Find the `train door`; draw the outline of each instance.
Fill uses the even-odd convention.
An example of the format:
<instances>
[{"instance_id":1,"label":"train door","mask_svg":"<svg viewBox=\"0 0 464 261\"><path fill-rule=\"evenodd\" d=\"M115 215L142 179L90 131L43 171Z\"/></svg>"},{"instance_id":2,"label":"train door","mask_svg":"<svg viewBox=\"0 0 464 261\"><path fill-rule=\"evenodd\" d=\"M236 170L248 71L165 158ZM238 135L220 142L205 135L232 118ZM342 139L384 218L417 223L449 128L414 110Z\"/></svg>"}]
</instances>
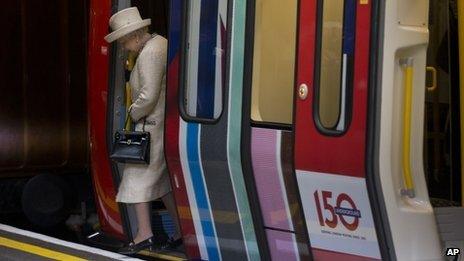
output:
<instances>
[{"instance_id":1,"label":"train door","mask_svg":"<svg viewBox=\"0 0 464 261\"><path fill-rule=\"evenodd\" d=\"M246 1L229 1L225 0L191 1L172 0L170 11L170 26L168 60L167 116L166 121L166 157L174 191L187 253L190 258L199 258L207 260L252 260L267 259L262 228L256 225L259 221L256 214L255 200L242 172L240 140L242 101L243 61Z\"/></svg>"},{"instance_id":2,"label":"train door","mask_svg":"<svg viewBox=\"0 0 464 261\"><path fill-rule=\"evenodd\" d=\"M295 179L293 163L293 97L297 33L298 0L283 1L277 0L257 0L248 1L247 16L247 29L245 59L244 90L242 134L242 161L245 174L250 177L256 191L262 218L262 226L265 230L271 260L310 260L310 254L303 216Z\"/></svg>"},{"instance_id":3,"label":"train door","mask_svg":"<svg viewBox=\"0 0 464 261\"><path fill-rule=\"evenodd\" d=\"M108 23L111 7L111 1L90 1L89 28L89 39L88 76L89 80L88 91L89 132L91 171L95 196L96 205L99 217L101 231L106 234L119 239L125 238L119 206L115 201L116 194L114 178L112 175L111 165L108 159L108 145L111 140L107 137L112 137L113 128L111 128L111 133L107 133L107 113L109 108L107 90L108 92L109 69L108 46L103 38L108 32Z\"/></svg>"},{"instance_id":4,"label":"train door","mask_svg":"<svg viewBox=\"0 0 464 261\"><path fill-rule=\"evenodd\" d=\"M429 200L422 165L422 142L423 106L425 75L425 57L428 37L427 28L427 16L428 4L424 1L372 1L368 0L320 1L307 0L300 3L300 11L295 116L295 165L298 184L313 255L316 260L333 260L337 259L354 260L411 260L440 259L442 255L433 210ZM414 88L415 95L405 91Z\"/></svg>"},{"instance_id":5,"label":"train door","mask_svg":"<svg viewBox=\"0 0 464 261\"><path fill-rule=\"evenodd\" d=\"M297 179L313 255L316 260L333 260L337 259L360 260L381 259L381 252L374 217L376 213L370 194L375 193L367 181L366 162L372 155L365 154L368 148L367 131L368 111L369 77L369 66L371 50L372 1L329 1L302 1L300 5L300 16L297 73L297 89L295 129L295 166Z\"/></svg>"},{"instance_id":6,"label":"train door","mask_svg":"<svg viewBox=\"0 0 464 261\"><path fill-rule=\"evenodd\" d=\"M115 200L124 165L110 161L108 157L115 131L124 128L127 108L131 104L127 80L136 58L135 54L124 52L121 47L116 43L109 46L103 38L108 32L108 20L111 14L128 7L137 6L143 18L151 18L152 22L149 32L155 32L166 37L167 31L168 1L120 0L116 1L91 1L91 13L89 59L89 92L90 132L92 167L92 173L96 197L96 201L99 217L101 232L90 236L88 241L99 245L103 244L107 247L116 248L122 246L122 240L132 240L137 230L135 211L130 204L118 204ZM174 232L174 225L170 217L160 201L155 201L153 205L152 221L154 234L165 233L171 236ZM157 258L162 258L168 255L176 260L185 256L180 252L151 253L146 251L142 253Z\"/></svg>"}]
</instances>

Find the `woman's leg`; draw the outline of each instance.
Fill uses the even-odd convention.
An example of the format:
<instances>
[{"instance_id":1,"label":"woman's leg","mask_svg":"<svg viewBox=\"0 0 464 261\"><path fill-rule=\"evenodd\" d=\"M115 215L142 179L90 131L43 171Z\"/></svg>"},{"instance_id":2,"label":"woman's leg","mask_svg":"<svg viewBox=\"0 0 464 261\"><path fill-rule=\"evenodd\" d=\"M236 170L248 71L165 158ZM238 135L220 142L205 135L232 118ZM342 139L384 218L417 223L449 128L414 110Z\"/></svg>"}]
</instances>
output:
<instances>
[{"instance_id":1,"label":"woman's leg","mask_svg":"<svg viewBox=\"0 0 464 261\"><path fill-rule=\"evenodd\" d=\"M151 207L150 202L143 202L141 203L135 203L134 205L136 213L138 224L138 228L137 233L134 239L134 243L138 243L147 239L153 236L152 227L151 228L150 207Z\"/></svg>"},{"instance_id":2,"label":"woman's leg","mask_svg":"<svg viewBox=\"0 0 464 261\"><path fill-rule=\"evenodd\" d=\"M180 238L181 238L179 221L178 218L176 206L172 192L168 192L164 197L163 195L162 200L165 206L172 218L174 222L176 227L176 231L174 235L173 234L173 239L176 240Z\"/></svg>"}]
</instances>

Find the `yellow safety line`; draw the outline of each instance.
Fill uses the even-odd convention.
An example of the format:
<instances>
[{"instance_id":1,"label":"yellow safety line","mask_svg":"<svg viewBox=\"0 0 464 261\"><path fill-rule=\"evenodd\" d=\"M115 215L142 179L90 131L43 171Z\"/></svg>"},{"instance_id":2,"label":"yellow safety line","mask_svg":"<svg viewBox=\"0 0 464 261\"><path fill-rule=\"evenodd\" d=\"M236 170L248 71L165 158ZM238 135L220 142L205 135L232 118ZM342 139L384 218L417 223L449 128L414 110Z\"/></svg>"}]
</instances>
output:
<instances>
[{"instance_id":1,"label":"yellow safety line","mask_svg":"<svg viewBox=\"0 0 464 261\"><path fill-rule=\"evenodd\" d=\"M176 261L182 261L186 260L186 259L178 257L165 254L163 254L152 252L145 250L142 251L137 254L145 255L143 256L148 256L158 258L165 260Z\"/></svg>"},{"instance_id":2,"label":"yellow safety line","mask_svg":"<svg viewBox=\"0 0 464 261\"><path fill-rule=\"evenodd\" d=\"M462 0L457 1L458 7L458 24L459 46L459 57L460 79L460 115L461 137L461 193L462 197L461 200L464 207L464 1Z\"/></svg>"},{"instance_id":3,"label":"yellow safety line","mask_svg":"<svg viewBox=\"0 0 464 261\"><path fill-rule=\"evenodd\" d=\"M404 73L404 103L403 126L403 152L402 163L403 176L406 188L405 193L411 198L415 197L414 185L412 176L411 172L410 159L410 147L411 125L412 103L413 74L413 69L412 58L406 58L401 61L403 67Z\"/></svg>"},{"instance_id":4,"label":"yellow safety line","mask_svg":"<svg viewBox=\"0 0 464 261\"><path fill-rule=\"evenodd\" d=\"M55 260L77 261L86 260L78 257L51 250L41 247L9 239L4 237L0 237L0 246L4 246L10 248L19 250L23 252L26 252L41 256Z\"/></svg>"}]
</instances>

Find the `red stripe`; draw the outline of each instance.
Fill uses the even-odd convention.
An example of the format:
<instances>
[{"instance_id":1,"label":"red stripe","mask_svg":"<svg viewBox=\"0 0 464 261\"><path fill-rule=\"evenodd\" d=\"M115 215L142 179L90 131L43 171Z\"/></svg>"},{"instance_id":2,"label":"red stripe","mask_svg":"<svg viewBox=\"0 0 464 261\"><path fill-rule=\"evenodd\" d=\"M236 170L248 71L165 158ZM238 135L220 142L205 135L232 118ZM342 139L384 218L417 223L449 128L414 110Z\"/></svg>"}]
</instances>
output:
<instances>
[{"instance_id":1,"label":"red stripe","mask_svg":"<svg viewBox=\"0 0 464 261\"><path fill-rule=\"evenodd\" d=\"M105 48L109 49L108 45L103 38L108 32L108 23L111 7L111 0L99 1L93 0L90 4L90 28L88 56L88 99L90 148L91 166L91 171L95 193L101 229L105 232L121 239L125 237L121 229L122 223L120 214L115 201L116 195L107 148L106 125L108 81L108 64L109 56L101 51ZM110 224L110 219L116 222L117 226Z\"/></svg>"}]
</instances>

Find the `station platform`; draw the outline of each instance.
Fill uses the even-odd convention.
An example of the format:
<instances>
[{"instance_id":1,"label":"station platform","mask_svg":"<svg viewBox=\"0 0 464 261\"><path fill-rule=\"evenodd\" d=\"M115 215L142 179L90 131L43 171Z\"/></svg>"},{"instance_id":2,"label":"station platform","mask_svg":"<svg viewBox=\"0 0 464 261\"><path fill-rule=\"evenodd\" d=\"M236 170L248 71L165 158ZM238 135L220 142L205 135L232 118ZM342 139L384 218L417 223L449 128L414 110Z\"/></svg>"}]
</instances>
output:
<instances>
[{"instance_id":1,"label":"station platform","mask_svg":"<svg viewBox=\"0 0 464 261\"><path fill-rule=\"evenodd\" d=\"M93 260L100 260L104 261L115 260L142 260L140 259L122 255L108 251L62 240L32 232L20 229L6 225L0 224L0 260L29 260L36 261L49 260L64 260L68 261Z\"/></svg>"}]
</instances>

